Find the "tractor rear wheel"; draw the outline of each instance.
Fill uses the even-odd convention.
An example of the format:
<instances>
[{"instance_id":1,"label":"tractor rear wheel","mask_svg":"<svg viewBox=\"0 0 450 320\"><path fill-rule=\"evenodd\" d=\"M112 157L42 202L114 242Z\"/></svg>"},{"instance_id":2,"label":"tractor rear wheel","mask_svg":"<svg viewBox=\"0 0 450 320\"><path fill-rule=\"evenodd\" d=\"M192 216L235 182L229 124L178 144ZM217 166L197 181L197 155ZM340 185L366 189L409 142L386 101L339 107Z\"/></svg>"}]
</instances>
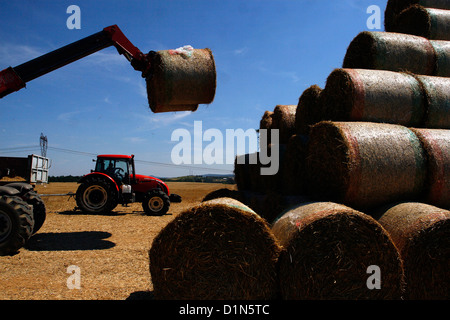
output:
<instances>
[{"instance_id":1,"label":"tractor rear wheel","mask_svg":"<svg viewBox=\"0 0 450 320\"><path fill-rule=\"evenodd\" d=\"M170 204L169 196L161 190L157 189L148 192L143 199L142 206L144 210L147 215L164 215L169 210Z\"/></svg>"},{"instance_id":2,"label":"tractor rear wheel","mask_svg":"<svg viewBox=\"0 0 450 320\"><path fill-rule=\"evenodd\" d=\"M34 225L33 212L32 208L24 201L20 198L15 196L0 196L0 255L10 255L16 253L30 238L32 234Z\"/></svg>"},{"instance_id":3,"label":"tractor rear wheel","mask_svg":"<svg viewBox=\"0 0 450 320\"><path fill-rule=\"evenodd\" d=\"M97 177L93 177L81 183L76 192L76 201L79 208L85 212L97 214L109 213L118 205L118 194L114 187L114 185L104 179Z\"/></svg>"}]
</instances>

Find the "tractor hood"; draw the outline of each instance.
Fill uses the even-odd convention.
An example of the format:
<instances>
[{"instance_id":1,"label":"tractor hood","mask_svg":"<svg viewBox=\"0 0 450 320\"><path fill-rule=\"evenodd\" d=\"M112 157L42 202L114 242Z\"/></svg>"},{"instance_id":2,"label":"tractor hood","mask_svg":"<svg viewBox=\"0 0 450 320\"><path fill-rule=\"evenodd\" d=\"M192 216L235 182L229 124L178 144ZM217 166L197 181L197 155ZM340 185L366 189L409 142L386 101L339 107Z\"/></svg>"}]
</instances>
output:
<instances>
[{"instance_id":1,"label":"tractor hood","mask_svg":"<svg viewBox=\"0 0 450 320\"><path fill-rule=\"evenodd\" d=\"M150 176L143 175L137 174L135 175L131 174L131 178L135 177L138 183L140 183L150 181L155 181L159 182L163 184L166 184L161 180L160 179Z\"/></svg>"}]
</instances>

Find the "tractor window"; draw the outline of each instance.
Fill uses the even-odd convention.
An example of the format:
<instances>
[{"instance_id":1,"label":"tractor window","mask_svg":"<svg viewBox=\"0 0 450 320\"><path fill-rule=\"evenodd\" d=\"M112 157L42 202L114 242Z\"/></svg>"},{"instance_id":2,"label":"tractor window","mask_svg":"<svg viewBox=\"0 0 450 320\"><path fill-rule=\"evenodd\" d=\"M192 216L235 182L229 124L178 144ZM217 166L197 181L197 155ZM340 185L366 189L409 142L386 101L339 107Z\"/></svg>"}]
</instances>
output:
<instances>
[{"instance_id":1,"label":"tractor window","mask_svg":"<svg viewBox=\"0 0 450 320\"><path fill-rule=\"evenodd\" d=\"M98 159L95 171L104 173L110 176L116 180L121 181L129 175L129 170L128 161L124 159Z\"/></svg>"}]
</instances>

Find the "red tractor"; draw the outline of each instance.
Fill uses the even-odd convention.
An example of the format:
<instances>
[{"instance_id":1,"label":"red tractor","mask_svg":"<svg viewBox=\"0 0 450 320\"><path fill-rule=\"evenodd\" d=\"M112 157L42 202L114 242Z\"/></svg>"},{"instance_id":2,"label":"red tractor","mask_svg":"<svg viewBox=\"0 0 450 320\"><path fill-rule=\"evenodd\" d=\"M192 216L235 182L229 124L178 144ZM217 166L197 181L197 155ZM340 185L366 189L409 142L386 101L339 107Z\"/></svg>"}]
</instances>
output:
<instances>
[{"instance_id":1,"label":"red tractor","mask_svg":"<svg viewBox=\"0 0 450 320\"><path fill-rule=\"evenodd\" d=\"M95 170L81 178L79 182L80 184L76 193L76 201L78 206L82 211L92 213L105 213L110 212L119 204L126 205L133 202L141 202L145 213L149 215L164 215L168 210L171 202L181 202L181 196L174 194L170 194L168 186L161 180L150 176L138 175L135 172L134 155L98 155Z\"/></svg>"}]
</instances>

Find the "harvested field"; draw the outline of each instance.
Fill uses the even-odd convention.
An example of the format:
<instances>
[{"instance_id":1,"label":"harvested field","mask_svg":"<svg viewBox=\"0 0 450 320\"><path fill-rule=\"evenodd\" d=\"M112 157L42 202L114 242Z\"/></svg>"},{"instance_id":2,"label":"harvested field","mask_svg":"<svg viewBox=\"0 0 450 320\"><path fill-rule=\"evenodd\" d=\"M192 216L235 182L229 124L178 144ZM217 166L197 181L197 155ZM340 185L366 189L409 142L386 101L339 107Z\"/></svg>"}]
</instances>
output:
<instances>
[{"instance_id":1,"label":"harvested field","mask_svg":"<svg viewBox=\"0 0 450 320\"><path fill-rule=\"evenodd\" d=\"M148 253L154 237L172 220L182 211L201 202L205 195L214 190L225 187L233 188L234 186L220 184L168 182L171 191L181 195L184 201L172 204L167 214L162 216L144 216L141 204L135 203L126 207L118 206L111 215L96 215L84 214L73 210L76 205L74 199L66 196L43 197L47 211L47 218L43 226L30 242L15 255L0 257L0 300L119 300L139 298L152 298L153 287L149 270ZM37 186L38 194L56 194L76 192L77 183L51 183L45 186ZM67 282L71 274L67 273L67 268L72 265L79 267L81 289L68 289Z\"/></svg>"}]
</instances>

